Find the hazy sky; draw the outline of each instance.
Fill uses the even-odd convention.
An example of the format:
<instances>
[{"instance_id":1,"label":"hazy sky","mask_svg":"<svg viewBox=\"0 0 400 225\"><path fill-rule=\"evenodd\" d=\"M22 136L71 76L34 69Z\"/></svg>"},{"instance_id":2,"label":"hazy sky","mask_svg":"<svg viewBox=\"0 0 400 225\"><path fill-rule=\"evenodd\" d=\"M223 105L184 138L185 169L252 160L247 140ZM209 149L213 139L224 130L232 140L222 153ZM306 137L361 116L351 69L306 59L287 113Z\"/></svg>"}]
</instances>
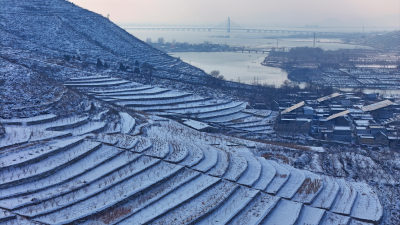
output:
<instances>
[{"instance_id":1,"label":"hazy sky","mask_svg":"<svg viewBox=\"0 0 400 225\"><path fill-rule=\"evenodd\" d=\"M110 14L110 19L118 23L157 24L215 24L222 23L229 15L233 21L241 25L286 25L290 26L307 25L334 26L388 26L400 29L400 0L71 0L75 3L92 11L105 15Z\"/></svg>"}]
</instances>

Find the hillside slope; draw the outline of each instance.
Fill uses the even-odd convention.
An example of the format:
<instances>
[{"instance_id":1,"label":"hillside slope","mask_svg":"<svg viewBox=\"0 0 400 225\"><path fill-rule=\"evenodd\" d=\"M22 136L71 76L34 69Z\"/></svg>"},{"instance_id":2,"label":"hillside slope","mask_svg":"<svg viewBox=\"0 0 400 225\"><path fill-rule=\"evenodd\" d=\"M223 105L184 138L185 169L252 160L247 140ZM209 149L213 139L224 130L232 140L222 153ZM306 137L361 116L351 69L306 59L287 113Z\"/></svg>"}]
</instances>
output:
<instances>
[{"instance_id":1,"label":"hillside slope","mask_svg":"<svg viewBox=\"0 0 400 225\"><path fill-rule=\"evenodd\" d=\"M272 113L246 109L246 104L210 88L199 86L188 86L175 80L201 81L205 75L199 70L152 48L123 31L103 17L79 8L64 0L26 0L20 1L0 0L0 216L0 224L323 224L379 224L387 210L383 208L377 190L365 183L326 175L292 167L292 161L303 152L216 133L199 132L173 120L158 117L172 114L235 128L238 133L249 133L265 132L268 120L259 119ZM173 77L166 87L154 86L159 79L148 79L148 75L119 71L119 63L135 66L134 60L154 66L158 77ZM290 152L286 163L267 159L259 153L266 152ZM110 64L108 68L96 66L97 59ZM325 155L310 152L316 159ZM131 80L145 81L146 85ZM390 181L394 188L397 181Z\"/></svg>"},{"instance_id":2,"label":"hillside slope","mask_svg":"<svg viewBox=\"0 0 400 225\"><path fill-rule=\"evenodd\" d=\"M256 156L251 149L269 147L262 144L221 135L212 135L193 130L171 120L135 113L129 110L119 109L107 103L95 100L84 101L84 96L80 96L83 101L73 115L58 115L56 106L49 109L49 113L31 117L0 119L0 123L4 124L5 134L0 139L0 210L0 223L9 224L197 224L320 224L363 223L360 221L379 222L382 216L383 209L376 193L366 184L320 175ZM84 79L105 79L92 76Z\"/></svg>"},{"instance_id":3,"label":"hillside slope","mask_svg":"<svg viewBox=\"0 0 400 225\"><path fill-rule=\"evenodd\" d=\"M37 51L41 53L52 53L78 55L83 58L94 60L99 58L106 61L119 61L133 63L136 59L140 62L149 62L157 69L180 73L189 74L193 76L204 76L205 74L200 70L151 47L128 33L100 15L88 11L75 6L71 3L63 0L43 0L23 1L1 0L0 17L0 33L2 45L12 45L21 49L29 49Z\"/></svg>"}]
</instances>

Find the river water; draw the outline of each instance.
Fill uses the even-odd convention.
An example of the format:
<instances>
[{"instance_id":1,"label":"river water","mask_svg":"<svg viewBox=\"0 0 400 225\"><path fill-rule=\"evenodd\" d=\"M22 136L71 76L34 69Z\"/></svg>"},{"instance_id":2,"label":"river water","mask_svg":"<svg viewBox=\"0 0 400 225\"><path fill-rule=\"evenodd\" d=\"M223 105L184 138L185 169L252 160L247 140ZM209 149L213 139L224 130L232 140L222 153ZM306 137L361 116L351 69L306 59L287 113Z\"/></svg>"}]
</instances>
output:
<instances>
[{"instance_id":1,"label":"river water","mask_svg":"<svg viewBox=\"0 0 400 225\"><path fill-rule=\"evenodd\" d=\"M261 63L265 58L266 54L225 52L180 52L170 54L175 57L179 57L186 62L202 69L206 72L209 73L214 70L218 70L226 79L250 84L257 83L279 86L287 79L287 73L284 71L278 68L262 66Z\"/></svg>"},{"instance_id":2,"label":"river water","mask_svg":"<svg viewBox=\"0 0 400 225\"><path fill-rule=\"evenodd\" d=\"M170 53L172 56L181 58L184 61L202 69L208 73L214 70L218 70L227 80L239 81L245 83L252 83L256 82L266 84L278 86L282 85L284 81L288 79L286 72L278 68L262 66L261 63L268 54L254 53L216 52L180 52L178 53ZM228 33L221 31L214 31L210 32L204 31L161 31L139 30L126 30L143 41L150 39L154 42L161 38L168 42L178 42L199 43L208 42L220 44L227 44L233 46L256 48L284 47L288 48L297 47L312 47L314 44L314 37L293 38L279 34L236 32ZM343 43L338 39L320 39L317 34L315 46L327 50L365 48L361 46L351 45Z\"/></svg>"}]
</instances>

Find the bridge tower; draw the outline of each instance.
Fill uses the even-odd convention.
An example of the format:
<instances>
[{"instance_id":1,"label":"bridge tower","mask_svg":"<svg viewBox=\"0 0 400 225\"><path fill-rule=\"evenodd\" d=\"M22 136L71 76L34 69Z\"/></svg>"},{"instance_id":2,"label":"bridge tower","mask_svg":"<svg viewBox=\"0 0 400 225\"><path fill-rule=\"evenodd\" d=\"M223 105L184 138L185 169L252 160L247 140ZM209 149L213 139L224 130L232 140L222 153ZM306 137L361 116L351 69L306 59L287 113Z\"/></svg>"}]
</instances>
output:
<instances>
[{"instance_id":1,"label":"bridge tower","mask_svg":"<svg viewBox=\"0 0 400 225\"><path fill-rule=\"evenodd\" d=\"M228 17L227 24L227 33L230 33L231 31L231 21L230 17Z\"/></svg>"},{"instance_id":2,"label":"bridge tower","mask_svg":"<svg viewBox=\"0 0 400 225\"><path fill-rule=\"evenodd\" d=\"M313 38L313 48L317 47L316 46L316 34L314 31Z\"/></svg>"}]
</instances>

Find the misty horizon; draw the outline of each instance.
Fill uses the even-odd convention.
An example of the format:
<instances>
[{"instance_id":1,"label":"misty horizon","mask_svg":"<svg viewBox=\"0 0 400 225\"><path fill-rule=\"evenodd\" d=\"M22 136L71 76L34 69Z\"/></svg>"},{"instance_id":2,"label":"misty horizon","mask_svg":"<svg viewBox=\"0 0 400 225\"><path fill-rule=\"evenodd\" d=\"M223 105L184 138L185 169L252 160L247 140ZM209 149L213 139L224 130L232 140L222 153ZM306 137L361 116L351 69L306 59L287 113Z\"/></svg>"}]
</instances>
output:
<instances>
[{"instance_id":1,"label":"misty horizon","mask_svg":"<svg viewBox=\"0 0 400 225\"><path fill-rule=\"evenodd\" d=\"M233 22L241 26L260 27L324 27L333 28L337 27L344 28L384 28L392 30L396 30L400 29L400 2L396 0L386 0L384 4L381 2L369 0L368 1L356 0L349 1L343 0L332 2L327 2L311 0L296 1L292 0L287 0L278 2L270 0L269 1L253 0L245 2L234 2L225 0L215 1L207 0L201 1L192 1L174 0L165 2L160 0L144 1L146 0L118 0L111 2L104 0L73 0L72 2L80 6L105 16L109 16L111 20L119 24L152 25L194 25L198 26L205 25L217 25L225 22L229 15Z\"/></svg>"}]
</instances>

